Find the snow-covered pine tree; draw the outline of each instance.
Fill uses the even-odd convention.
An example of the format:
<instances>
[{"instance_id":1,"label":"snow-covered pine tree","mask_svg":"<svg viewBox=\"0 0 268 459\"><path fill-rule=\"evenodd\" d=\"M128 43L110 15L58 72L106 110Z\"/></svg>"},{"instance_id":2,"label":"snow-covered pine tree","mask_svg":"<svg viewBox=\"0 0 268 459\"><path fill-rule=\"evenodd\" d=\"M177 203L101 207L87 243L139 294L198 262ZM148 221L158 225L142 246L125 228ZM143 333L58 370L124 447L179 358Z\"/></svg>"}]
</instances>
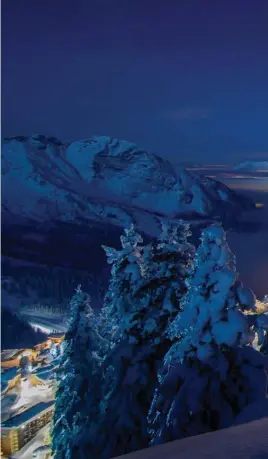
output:
<instances>
[{"instance_id":1,"label":"snow-covered pine tree","mask_svg":"<svg viewBox=\"0 0 268 459\"><path fill-rule=\"evenodd\" d=\"M116 340L117 331L122 332L122 316L125 322L129 309L131 312L131 304L128 305L129 292L135 281L141 277L139 262L141 258L142 246L143 239L136 231L133 224L129 229L124 230L125 234L120 237L122 249L118 250L107 246L103 246L107 256L107 262L112 265L111 272L111 277L107 293L105 296L103 309L101 313L102 322L105 328L104 334L112 335ZM119 323L121 326L119 331Z\"/></svg>"},{"instance_id":2,"label":"snow-covered pine tree","mask_svg":"<svg viewBox=\"0 0 268 459\"><path fill-rule=\"evenodd\" d=\"M106 340L108 347L107 351L112 346L114 341L117 329L117 327L114 320L110 317L109 313L109 309L105 304L101 309L99 314L97 318L97 325L99 332L100 336L104 338Z\"/></svg>"},{"instance_id":3,"label":"snow-covered pine tree","mask_svg":"<svg viewBox=\"0 0 268 459\"><path fill-rule=\"evenodd\" d=\"M133 291L142 279L140 263L142 248L141 244L143 241L140 235L136 231L133 224L129 229L124 230L125 234L120 237L122 249L118 250L105 246L103 246L107 256L108 263L112 265L110 281L108 291L105 297L105 301L99 319L99 333L111 342L111 348L104 363L105 383L103 389L103 394L102 411L100 419L100 428L97 432L95 441L99 446L98 457L110 457L117 454L117 443L121 441L121 437L126 429L127 436L122 441L122 448L124 452L125 443L129 443L129 437L128 433L130 425L129 423L124 427L124 423L129 417L130 423L133 415L131 404L129 407L129 413L122 409L122 405L126 399L119 400L119 405L113 410L113 400L116 402L118 396L117 391L121 381L124 376L121 372L125 372L130 364L133 344L128 344L127 333L128 325L132 318L133 309L135 310L136 305L133 301ZM126 345L125 350L129 358L121 360L120 345L123 341ZM126 393L127 398L130 394L122 389L122 394ZM136 439L133 438L134 445ZM142 437L142 433L138 435Z\"/></svg>"},{"instance_id":4,"label":"snow-covered pine tree","mask_svg":"<svg viewBox=\"0 0 268 459\"><path fill-rule=\"evenodd\" d=\"M94 445L90 443L90 438L94 437L94 432L98 419L99 411L101 374L100 369L100 360L97 353L99 348L98 335L96 328L96 318L90 306L90 297L80 289L79 285L71 302L70 318L67 331L64 340L63 353L60 364L61 369L59 385L57 389L52 431L52 451L55 459L76 459L94 456ZM85 443L87 448L85 452Z\"/></svg>"},{"instance_id":5,"label":"snow-covered pine tree","mask_svg":"<svg viewBox=\"0 0 268 459\"><path fill-rule=\"evenodd\" d=\"M203 230L200 246L196 253L194 270L188 285L189 289L183 300L183 312L175 318L169 329L171 339L180 338L180 340L174 343L165 357L163 367L158 375L160 387L156 390L148 418L150 426L151 444L161 443L230 426L245 406L266 397L267 378L265 357L253 349L250 344L254 336L247 318L242 309L251 309L253 299L250 291L242 290L236 274L235 259L227 245L225 233L220 226L216 225Z\"/></svg>"},{"instance_id":6,"label":"snow-covered pine tree","mask_svg":"<svg viewBox=\"0 0 268 459\"><path fill-rule=\"evenodd\" d=\"M52 358L53 359L54 359L59 355L59 351L58 346L54 343L52 343L50 349L50 354Z\"/></svg>"},{"instance_id":7,"label":"snow-covered pine tree","mask_svg":"<svg viewBox=\"0 0 268 459\"><path fill-rule=\"evenodd\" d=\"M191 262L194 247L187 242L189 227L181 222L175 226L169 225L164 227L156 248L149 245L142 247L137 245L143 241L133 227L121 238L122 248L121 254L109 248L108 255L113 263L112 274L108 298L108 317L114 318L117 328L115 339L115 345L105 361L106 368L112 368L113 374L112 381L109 372L109 391L106 391L103 407L105 413L98 436L100 447L99 457L105 459L140 449L148 446L148 434L147 415L156 381L157 367L170 345L170 339L164 334L171 320L180 309L179 299L185 291L185 281Z\"/></svg>"},{"instance_id":8,"label":"snow-covered pine tree","mask_svg":"<svg viewBox=\"0 0 268 459\"><path fill-rule=\"evenodd\" d=\"M144 276L148 281L144 286L144 290L148 292L151 296L151 303L158 319L158 324L157 326L158 334L161 330L161 336L165 333L171 322L174 318L182 310L181 303L181 299L187 291L187 279L191 276L193 267L193 260L195 252L195 246L188 241L191 235L190 225L181 220L174 223L170 222L166 223L162 223L162 229L156 245L152 250L144 250L143 255L143 266ZM166 334L166 343L170 348L170 336Z\"/></svg>"}]
</instances>

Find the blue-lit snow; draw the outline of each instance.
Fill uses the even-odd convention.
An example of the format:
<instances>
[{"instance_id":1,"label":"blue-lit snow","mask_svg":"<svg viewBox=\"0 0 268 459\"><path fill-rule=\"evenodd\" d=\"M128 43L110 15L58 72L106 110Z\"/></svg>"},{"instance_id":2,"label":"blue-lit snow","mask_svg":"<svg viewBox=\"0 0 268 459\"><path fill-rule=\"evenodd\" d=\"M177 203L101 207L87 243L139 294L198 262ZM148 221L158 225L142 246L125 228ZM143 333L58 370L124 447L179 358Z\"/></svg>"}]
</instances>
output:
<instances>
[{"instance_id":1,"label":"blue-lit snow","mask_svg":"<svg viewBox=\"0 0 268 459\"><path fill-rule=\"evenodd\" d=\"M63 144L56 140L41 135L20 139L5 139L2 149L3 208L6 218L28 218L40 222L71 222L92 221L127 227L132 219L138 228L151 236L157 234L160 228L159 218L175 218L182 213L191 217L195 214L204 217L217 208L220 212L222 202L226 214L226 203L232 212L233 206L239 206L237 198L224 185L183 170L176 174L170 163L152 154L143 151L130 142L113 139L104 136ZM225 195L219 195L223 190Z\"/></svg>"}]
</instances>

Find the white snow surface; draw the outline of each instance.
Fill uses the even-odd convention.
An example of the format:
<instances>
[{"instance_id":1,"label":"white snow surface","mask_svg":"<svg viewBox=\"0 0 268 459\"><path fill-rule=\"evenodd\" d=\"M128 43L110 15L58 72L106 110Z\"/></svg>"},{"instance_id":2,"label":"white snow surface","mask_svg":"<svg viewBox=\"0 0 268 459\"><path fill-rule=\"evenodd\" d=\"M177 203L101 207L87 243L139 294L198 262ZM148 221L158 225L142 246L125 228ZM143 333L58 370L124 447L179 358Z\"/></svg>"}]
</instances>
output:
<instances>
[{"instance_id":1,"label":"white snow surface","mask_svg":"<svg viewBox=\"0 0 268 459\"><path fill-rule=\"evenodd\" d=\"M171 442L161 445L152 447L122 456L119 458L134 459L228 459L268 459L268 418L263 419L222 430Z\"/></svg>"},{"instance_id":2,"label":"white snow surface","mask_svg":"<svg viewBox=\"0 0 268 459\"><path fill-rule=\"evenodd\" d=\"M237 425L243 424L264 418L268 418L268 397L264 400L258 401L250 404L244 408L240 414L237 417L234 424Z\"/></svg>"},{"instance_id":3,"label":"white snow surface","mask_svg":"<svg viewBox=\"0 0 268 459\"><path fill-rule=\"evenodd\" d=\"M217 209L217 215L230 211L237 214L242 208L239 198L224 185L215 181L184 170L176 171L168 161L139 148L133 143L103 136L99 136L66 144L56 139L40 135L29 137L15 137L4 140L2 147L2 180L3 186L2 201L5 221L33 220L37 223L58 222L77 223L82 220L86 222L110 223L122 227L129 226L129 221L134 221L138 229L150 235L158 234L160 226L160 218L176 218L180 215L211 216Z\"/></svg>"},{"instance_id":4,"label":"white snow surface","mask_svg":"<svg viewBox=\"0 0 268 459\"><path fill-rule=\"evenodd\" d=\"M241 163L236 166L235 166L233 170L248 171L267 171L268 173L268 160L266 161L246 161Z\"/></svg>"}]
</instances>

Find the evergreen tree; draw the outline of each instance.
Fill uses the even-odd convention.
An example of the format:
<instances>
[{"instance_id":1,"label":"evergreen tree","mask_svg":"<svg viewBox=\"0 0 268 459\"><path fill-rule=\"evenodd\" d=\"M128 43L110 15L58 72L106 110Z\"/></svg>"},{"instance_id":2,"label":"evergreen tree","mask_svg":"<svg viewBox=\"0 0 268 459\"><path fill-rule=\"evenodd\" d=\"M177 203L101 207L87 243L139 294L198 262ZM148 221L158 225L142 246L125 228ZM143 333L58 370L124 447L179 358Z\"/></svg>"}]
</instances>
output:
<instances>
[{"instance_id":1,"label":"evergreen tree","mask_svg":"<svg viewBox=\"0 0 268 459\"><path fill-rule=\"evenodd\" d=\"M107 352L109 349L113 344L115 337L114 339L117 329L117 327L114 321L115 320L111 320L109 312L109 309L105 304L101 309L99 314L97 318L97 325L99 332L100 336L104 338L106 340L107 344Z\"/></svg>"},{"instance_id":2,"label":"evergreen tree","mask_svg":"<svg viewBox=\"0 0 268 459\"><path fill-rule=\"evenodd\" d=\"M102 313L107 327L106 332L116 336L116 331L122 332L122 318L124 318L124 322L127 322L126 317L131 310L132 307L129 301L131 289L134 284L141 276L139 261L141 257L142 248L141 244L143 241L142 237L135 231L134 225L131 225L130 229L125 229L125 234L120 237L122 248L120 251L106 246L103 246L107 256L107 262L112 265L110 281L107 294L105 295L103 312Z\"/></svg>"},{"instance_id":3,"label":"evergreen tree","mask_svg":"<svg viewBox=\"0 0 268 459\"><path fill-rule=\"evenodd\" d=\"M170 341L171 337L165 333L174 317L182 310L181 299L187 291L187 280L192 273L193 259L195 252L194 246L187 241L191 235L190 225L181 220L175 223L162 224L162 231L153 250L148 245L143 252L143 262L142 267L146 281L142 290L149 293L151 299L152 313L158 317L158 324L157 328L165 338L167 346L170 347Z\"/></svg>"},{"instance_id":4,"label":"evergreen tree","mask_svg":"<svg viewBox=\"0 0 268 459\"><path fill-rule=\"evenodd\" d=\"M156 381L157 368L171 342L165 333L171 319L180 308L179 299L185 291L185 279L190 265L193 248L187 241L189 228L181 222L176 226L164 226L156 248L150 245L140 247L142 240L133 227L125 231L125 236L121 237L122 250L106 249L110 260L113 264L109 293L106 298L109 317L114 320L113 324L117 327L114 346L104 362L109 375L102 406L103 416L98 434L100 449L98 457L105 459L147 447L149 442L147 419L147 415Z\"/></svg>"},{"instance_id":5,"label":"evergreen tree","mask_svg":"<svg viewBox=\"0 0 268 459\"><path fill-rule=\"evenodd\" d=\"M94 447L89 441L95 428L98 417L100 390L100 362L98 356L99 343L96 327L96 318L90 306L89 296L81 290L79 286L71 302L71 308L69 324L64 340L64 349L60 364L61 371L59 384L57 390L52 432L52 450L55 459L77 459L87 457L85 450L85 443L89 451L94 452Z\"/></svg>"},{"instance_id":6,"label":"evergreen tree","mask_svg":"<svg viewBox=\"0 0 268 459\"><path fill-rule=\"evenodd\" d=\"M54 343L52 343L50 349L50 354L52 358L53 359L54 359L59 355L59 351L58 346Z\"/></svg>"},{"instance_id":7,"label":"evergreen tree","mask_svg":"<svg viewBox=\"0 0 268 459\"><path fill-rule=\"evenodd\" d=\"M157 444L230 426L236 417L247 404L263 399L266 395L267 376L265 370L268 361L249 345L255 336L246 315L241 311L252 308L252 293L243 289L237 278L235 267L235 259L227 245L225 233L221 227L215 225L203 231L200 246L196 254L192 277L188 281L188 290L182 302L183 310L174 320L169 329L170 338L176 340L165 357L163 366L158 375L160 387L156 390L148 418L150 424L151 444Z\"/></svg>"}]
</instances>

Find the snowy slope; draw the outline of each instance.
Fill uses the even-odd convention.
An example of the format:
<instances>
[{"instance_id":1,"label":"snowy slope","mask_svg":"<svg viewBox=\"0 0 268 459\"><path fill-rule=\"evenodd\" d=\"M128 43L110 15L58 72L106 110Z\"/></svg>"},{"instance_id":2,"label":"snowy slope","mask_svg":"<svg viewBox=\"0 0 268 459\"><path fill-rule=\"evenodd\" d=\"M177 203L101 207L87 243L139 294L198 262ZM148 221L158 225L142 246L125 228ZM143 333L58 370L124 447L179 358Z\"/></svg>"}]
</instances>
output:
<instances>
[{"instance_id":1,"label":"snowy slope","mask_svg":"<svg viewBox=\"0 0 268 459\"><path fill-rule=\"evenodd\" d=\"M68 144L64 144L56 139L38 135L30 137L16 137L5 140L2 149L3 219L4 223L17 224L31 222L38 224L71 223L79 224L92 222L106 225L110 224L121 227L128 226L132 219L140 230L152 235L158 233L159 217L176 218L180 215L207 217L215 215L230 219L251 204L241 199L224 185L189 171L182 170L175 172L170 163L157 156L139 149L135 144L106 137L94 137Z\"/></svg>"},{"instance_id":2,"label":"snowy slope","mask_svg":"<svg viewBox=\"0 0 268 459\"><path fill-rule=\"evenodd\" d=\"M236 166L235 166L233 170L237 170L247 172L251 172L255 171L255 172L259 171L268 172L268 160L266 161L246 161L241 163Z\"/></svg>"},{"instance_id":3,"label":"snowy slope","mask_svg":"<svg viewBox=\"0 0 268 459\"><path fill-rule=\"evenodd\" d=\"M153 447L134 453L119 457L129 459L221 459L267 459L268 455L268 418L264 418L253 422L223 430L176 441Z\"/></svg>"}]
</instances>

